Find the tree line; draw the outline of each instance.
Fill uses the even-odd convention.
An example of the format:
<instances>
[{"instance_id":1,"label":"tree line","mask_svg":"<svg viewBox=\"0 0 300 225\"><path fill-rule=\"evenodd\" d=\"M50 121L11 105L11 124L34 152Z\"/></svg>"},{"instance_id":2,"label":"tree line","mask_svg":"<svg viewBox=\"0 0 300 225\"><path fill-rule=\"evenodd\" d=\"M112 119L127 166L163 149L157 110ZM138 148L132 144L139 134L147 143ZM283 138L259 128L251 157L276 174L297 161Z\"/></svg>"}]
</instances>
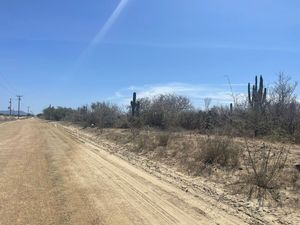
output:
<instances>
[{"instance_id":1,"label":"tree line","mask_svg":"<svg viewBox=\"0 0 300 225\"><path fill-rule=\"evenodd\" d=\"M68 121L79 124L86 127L91 125L100 128L134 128L153 127L166 130L175 129L196 130L204 134L224 133L239 136L243 135L256 137L261 136L268 136L282 138L290 138L300 141L300 104L295 93L297 82L293 82L291 78L280 72L277 80L269 90L265 87L263 76L255 77L254 84L248 83L248 95L246 99L234 100L234 103L227 106L215 106L209 107L210 99L205 99L205 109L198 109L193 106L189 98L172 94L159 95L153 98L145 98L137 99L135 92L132 101L129 103L128 110L122 110L118 105L107 102L99 102L93 103L89 106L83 106L76 109L48 106L40 116L47 120L62 121Z\"/></svg>"}]
</instances>

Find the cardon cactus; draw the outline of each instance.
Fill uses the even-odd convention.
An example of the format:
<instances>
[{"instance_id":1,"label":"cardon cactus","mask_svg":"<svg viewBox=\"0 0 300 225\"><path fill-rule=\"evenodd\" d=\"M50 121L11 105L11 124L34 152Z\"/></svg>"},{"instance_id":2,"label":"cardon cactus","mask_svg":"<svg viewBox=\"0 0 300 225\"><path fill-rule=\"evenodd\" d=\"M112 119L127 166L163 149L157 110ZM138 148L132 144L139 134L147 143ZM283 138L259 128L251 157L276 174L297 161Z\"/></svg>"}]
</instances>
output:
<instances>
[{"instance_id":1,"label":"cardon cactus","mask_svg":"<svg viewBox=\"0 0 300 225\"><path fill-rule=\"evenodd\" d=\"M131 102L132 116L135 117L133 116L138 116L139 114L140 106L140 102L138 101L136 101L136 94L134 91L133 96L133 100Z\"/></svg>"},{"instance_id":2,"label":"cardon cactus","mask_svg":"<svg viewBox=\"0 0 300 225\"><path fill-rule=\"evenodd\" d=\"M265 87L264 89L263 78L261 75L260 78L259 87L258 84L258 79L256 75L255 79L255 83L252 87L252 94L251 91L251 86L249 82L248 85L248 99L250 107L256 110L260 110L263 109L266 103L267 99L266 100L267 94L267 90Z\"/></svg>"}]
</instances>

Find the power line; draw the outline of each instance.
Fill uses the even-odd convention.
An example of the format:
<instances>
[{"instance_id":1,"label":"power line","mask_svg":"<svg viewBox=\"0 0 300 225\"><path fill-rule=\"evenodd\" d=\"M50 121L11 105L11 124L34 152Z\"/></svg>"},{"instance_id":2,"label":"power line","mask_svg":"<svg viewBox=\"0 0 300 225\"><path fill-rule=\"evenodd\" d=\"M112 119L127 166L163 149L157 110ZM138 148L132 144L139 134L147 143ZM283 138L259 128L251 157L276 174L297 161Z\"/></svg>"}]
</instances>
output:
<instances>
[{"instance_id":1,"label":"power line","mask_svg":"<svg viewBox=\"0 0 300 225\"><path fill-rule=\"evenodd\" d=\"M18 101L18 118L20 118L20 106L21 98L24 96L18 95L17 95Z\"/></svg>"},{"instance_id":2,"label":"power line","mask_svg":"<svg viewBox=\"0 0 300 225\"><path fill-rule=\"evenodd\" d=\"M15 95L17 92L13 85L11 85L11 84L8 80L1 71L0 73L0 77L2 81L0 84L1 86L7 90L11 94Z\"/></svg>"},{"instance_id":3,"label":"power line","mask_svg":"<svg viewBox=\"0 0 300 225\"><path fill-rule=\"evenodd\" d=\"M11 117L12 113L12 99L10 97L9 105L8 109L9 107L9 114Z\"/></svg>"},{"instance_id":4,"label":"power line","mask_svg":"<svg viewBox=\"0 0 300 225\"><path fill-rule=\"evenodd\" d=\"M7 86L2 83L0 83L0 86L4 88L5 90L6 88L6 91L10 94L15 95L15 93L11 91L12 90L7 87L9 86Z\"/></svg>"}]
</instances>

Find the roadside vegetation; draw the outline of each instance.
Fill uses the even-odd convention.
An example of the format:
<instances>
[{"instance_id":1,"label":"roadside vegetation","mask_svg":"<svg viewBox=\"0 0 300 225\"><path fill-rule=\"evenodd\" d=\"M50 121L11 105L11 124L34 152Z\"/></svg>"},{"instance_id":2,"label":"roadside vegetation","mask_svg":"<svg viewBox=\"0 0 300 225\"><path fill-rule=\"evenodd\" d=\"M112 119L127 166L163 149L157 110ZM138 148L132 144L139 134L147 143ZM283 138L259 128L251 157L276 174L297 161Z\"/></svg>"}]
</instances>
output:
<instances>
[{"instance_id":1,"label":"roadside vegetation","mask_svg":"<svg viewBox=\"0 0 300 225\"><path fill-rule=\"evenodd\" d=\"M128 110L122 110L119 106L106 102L98 102L75 109L49 106L39 116L47 120L62 121L67 121L77 123L85 127L92 126L100 128L143 128L148 127L171 131L183 129L198 132L204 134L226 133L234 136L259 137L263 137L281 141L300 142L300 103L298 102L295 94L296 82L292 82L290 78L281 73L278 77L278 81L273 86L270 90L265 87L263 77L256 77L253 86L249 82L247 99L233 99L233 103L229 105L215 106L210 107L210 99L204 99L205 105L205 109L198 109L194 107L188 98L184 96L178 96L174 94L161 95L151 98L133 99L132 104L128 103Z\"/></svg>"},{"instance_id":2,"label":"roadside vegetation","mask_svg":"<svg viewBox=\"0 0 300 225\"><path fill-rule=\"evenodd\" d=\"M15 116L11 116L3 115L0 114L0 123L10 121L16 120L16 117Z\"/></svg>"},{"instance_id":3,"label":"roadside vegetation","mask_svg":"<svg viewBox=\"0 0 300 225\"><path fill-rule=\"evenodd\" d=\"M205 109L196 109L187 97L173 94L161 95L151 98L138 99L135 93L132 100L128 105L128 110L122 110L117 105L106 102L93 103L89 106L83 106L76 109L48 106L40 116L46 120L71 122L85 128L99 130L101 136L125 146L131 151L162 162L194 176L210 176L218 180L222 178L224 182L234 186L239 193L246 194L250 199L255 197L262 206L266 200L280 203L282 199L282 190L291 190L292 196L288 201L297 207L300 203L299 196L299 169L300 157L289 156L290 151L288 145L300 144L300 105L295 94L297 84L281 72L270 90L265 87L263 77L255 77L254 84L248 83L247 99L236 99L233 93L233 103L226 106L210 106L211 99L204 99ZM235 174L234 179L231 174Z\"/></svg>"}]
</instances>

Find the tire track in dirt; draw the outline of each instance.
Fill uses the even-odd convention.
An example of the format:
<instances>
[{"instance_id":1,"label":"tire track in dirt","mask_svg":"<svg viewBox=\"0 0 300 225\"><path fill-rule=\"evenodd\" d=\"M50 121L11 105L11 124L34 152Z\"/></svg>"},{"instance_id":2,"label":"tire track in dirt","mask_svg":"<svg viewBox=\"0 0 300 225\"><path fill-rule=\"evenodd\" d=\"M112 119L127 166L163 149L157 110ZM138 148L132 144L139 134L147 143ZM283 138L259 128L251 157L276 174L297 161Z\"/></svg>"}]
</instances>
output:
<instances>
[{"instance_id":1,"label":"tire track in dirt","mask_svg":"<svg viewBox=\"0 0 300 225\"><path fill-rule=\"evenodd\" d=\"M12 224L51 225L56 224L61 225L70 224L83 225L87 224L120 225L148 225L152 224L171 225L226 224L246 224L245 220L210 206L210 201L206 202L136 167L107 151L106 147L93 145L68 133L56 126L36 119L30 119L2 125L0 132L0 165L4 166L0 169L0 224L8 225Z\"/></svg>"},{"instance_id":2,"label":"tire track in dirt","mask_svg":"<svg viewBox=\"0 0 300 225\"><path fill-rule=\"evenodd\" d=\"M150 199L155 199L155 195L160 197L165 195L168 200L167 204L174 205L182 205L181 211L185 211L185 215L179 224L198 224L196 223L205 224L206 219L208 224L217 223L216 221L221 221L221 224L244 224L243 220L231 215L227 215L222 211L215 209L211 209L209 203L201 202L197 199L192 199L191 201L192 196L185 193L181 190L170 188L170 185L163 182L151 175L137 169L117 157L110 154L103 150L101 144L100 146L90 145L89 143L85 143L86 147L84 148L91 150L84 153L89 154L91 159L92 159L101 167L101 171L104 171L109 174L107 178L115 177L119 177L116 183L121 184L122 187L127 186L130 188L134 187L132 191L133 195L131 199L137 198L137 196L146 194L146 198L151 195ZM192 221L185 223L189 218L189 214L194 215L197 219L196 221ZM186 195L185 199L188 203L188 204L180 198L182 195ZM144 186L151 185L153 190L149 190ZM143 190L143 192L137 195L136 190ZM74 138L73 134L68 132L71 137ZM84 164L91 164L91 161L88 161ZM122 169L126 171L126 174L122 173ZM166 208L167 203L161 208ZM206 214L207 209L211 210ZM83 138L80 142L84 142ZM102 168L110 168L107 170ZM157 202L161 201L159 198ZM173 209L172 212L177 211ZM199 207L202 203L203 206ZM159 185L155 184L159 182ZM163 191L157 191L159 190L165 190ZM178 213L174 215L181 214L177 212ZM145 197L143 199L145 202Z\"/></svg>"}]
</instances>

